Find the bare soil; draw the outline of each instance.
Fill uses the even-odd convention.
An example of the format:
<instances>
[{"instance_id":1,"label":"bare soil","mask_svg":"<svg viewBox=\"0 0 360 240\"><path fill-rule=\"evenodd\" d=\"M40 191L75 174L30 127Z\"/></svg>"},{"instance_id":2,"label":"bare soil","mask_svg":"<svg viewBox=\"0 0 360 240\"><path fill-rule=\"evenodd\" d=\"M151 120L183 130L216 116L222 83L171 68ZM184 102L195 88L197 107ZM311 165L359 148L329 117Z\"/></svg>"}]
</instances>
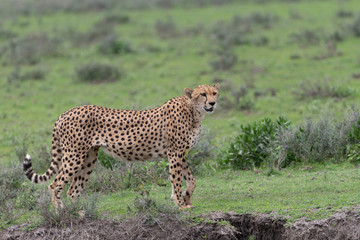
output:
<instances>
[{"instance_id":1,"label":"bare soil","mask_svg":"<svg viewBox=\"0 0 360 240\"><path fill-rule=\"evenodd\" d=\"M11 227L0 232L0 240L25 239L112 239L125 239L129 240L134 239L249 239L251 235L255 239L267 240L286 239L294 240L307 239L316 239L320 240L331 239L339 240L350 239L360 239L360 215L355 211L345 211L337 213L328 219L311 221L299 220L294 223L289 227L285 227L285 219L273 219L266 215L258 215L256 216L247 214L223 213L218 212L202 216L207 220L199 224L192 224L188 222L181 222L169 219L165 222L149 222L147 218L139 216L123 221L118 222L102 219L93 221L87 220L76 220L66 227L41 227L35 230L29 231L20 230L27 226L25 225ZM224 221L230 223L224 225Z\"/></svg>"}]
</instances>

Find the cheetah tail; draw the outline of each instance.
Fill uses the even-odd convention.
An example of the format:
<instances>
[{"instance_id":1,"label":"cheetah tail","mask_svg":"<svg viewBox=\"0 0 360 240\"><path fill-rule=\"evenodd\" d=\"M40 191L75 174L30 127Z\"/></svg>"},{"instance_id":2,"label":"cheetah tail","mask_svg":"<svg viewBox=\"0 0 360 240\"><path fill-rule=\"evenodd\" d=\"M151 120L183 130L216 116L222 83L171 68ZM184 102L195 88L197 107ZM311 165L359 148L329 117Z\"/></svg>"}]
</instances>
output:
<instances>
[{"instance_id":1,"label":"cheetah tail","mask_svg":"<svg viewBox=\"0 0 360 240\"><path fill-rule=\"evenodd\" d=\"M27 154L24 160L23 164L23 168L24 172L28 179L35 183L43 183L49 180L55 174L56 174L58 168L57 163L54 159L52 161L49 168L44 174L40 175L34 173L32 166L31 158L29 154Z\"/></svg>"}]
</instances>

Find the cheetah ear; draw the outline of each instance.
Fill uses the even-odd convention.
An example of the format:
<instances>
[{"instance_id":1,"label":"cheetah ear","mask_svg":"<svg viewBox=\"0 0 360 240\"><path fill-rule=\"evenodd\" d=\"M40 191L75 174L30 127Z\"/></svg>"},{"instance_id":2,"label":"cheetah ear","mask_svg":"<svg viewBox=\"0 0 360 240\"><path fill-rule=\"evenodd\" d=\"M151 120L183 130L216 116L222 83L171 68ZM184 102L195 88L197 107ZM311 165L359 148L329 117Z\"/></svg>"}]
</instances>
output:
<instances>
[{"instance_id":1,"label":"cheetah ear","mask_svg":"<svg viewBox=\"0 0 360 240\"><path fill-rule=\"evenodd\" d=\"M218 90L219 90L220 86L220 85L221 84L217 83L213 86Z\"/></svg>"},{"instance_id":2,"label":"cheetah ear","mask_svg":"<svg viewBox=\"0 0 360 240\"><path fill-rule=\"evenodd\" d=\"M192 97L193 90L189 88L185 88L184 91L185 94L190 100Z\"/></svg>"}]
</instances>

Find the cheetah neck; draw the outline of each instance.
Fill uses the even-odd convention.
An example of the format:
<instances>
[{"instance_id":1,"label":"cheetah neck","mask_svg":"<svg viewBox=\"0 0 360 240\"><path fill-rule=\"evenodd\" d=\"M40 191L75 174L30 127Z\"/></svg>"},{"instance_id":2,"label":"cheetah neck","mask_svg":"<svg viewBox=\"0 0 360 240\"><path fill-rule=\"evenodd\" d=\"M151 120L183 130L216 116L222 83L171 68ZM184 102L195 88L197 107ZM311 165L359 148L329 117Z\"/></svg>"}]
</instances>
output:
<instances>
[{"instance_id":1,"label":"cheetah neck","mask_svg":"<svg viewBox=\"0 0 360 240\"><path fill-rule=\"evenodd\" d=\"M198 128L201 127L201 123L205 116L205 113L204 112L200 112L196 107L190 104L189 103L189 108L192 113L193 121L193 126L194 128Z\"/></svg>"}]
</instances>

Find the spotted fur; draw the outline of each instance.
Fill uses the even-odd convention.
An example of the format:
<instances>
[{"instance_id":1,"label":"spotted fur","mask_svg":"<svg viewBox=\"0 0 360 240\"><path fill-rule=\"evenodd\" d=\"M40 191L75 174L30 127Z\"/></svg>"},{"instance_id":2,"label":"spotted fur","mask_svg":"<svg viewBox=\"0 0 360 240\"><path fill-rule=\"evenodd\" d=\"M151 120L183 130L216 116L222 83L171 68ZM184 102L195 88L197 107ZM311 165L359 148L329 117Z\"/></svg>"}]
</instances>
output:
<instances>
[{"instance_id":1,"label":"spotted fur","mask_svg":"<svg viewBox=\"0 0 360 240\"><path fill-rule=\"evenodd\" d=\"M193 90L188 88L184 90L185 95L171 99L161 106L148 110L141 111L112 109L98 106L81 106L68 110L59 117L54 125L52 139L52 161L48 170L42 176L33 172L31 161L31 157L26 155L23 166L27 178L36 183L42 183L47 181L57 174L54 181L48 186L55 208L62 207L60 194L66 184L72 182L67 193L72 198L79 196L81 191L88 180L97 160L98 151L100 147L108 154L119 159L130 161L143 161L168 157L170 176L172 187L172 200L181 207L191 207L191 197L196 185L195 180L185 160L185 154L198 140L201 128L201 123L206 113L212 112L216 106L217 99L219 94L219 83L214 86L200 85ZM183 195L182 191L182 177L187 183L187 187Z\"/></svg>"}]
</instances>

